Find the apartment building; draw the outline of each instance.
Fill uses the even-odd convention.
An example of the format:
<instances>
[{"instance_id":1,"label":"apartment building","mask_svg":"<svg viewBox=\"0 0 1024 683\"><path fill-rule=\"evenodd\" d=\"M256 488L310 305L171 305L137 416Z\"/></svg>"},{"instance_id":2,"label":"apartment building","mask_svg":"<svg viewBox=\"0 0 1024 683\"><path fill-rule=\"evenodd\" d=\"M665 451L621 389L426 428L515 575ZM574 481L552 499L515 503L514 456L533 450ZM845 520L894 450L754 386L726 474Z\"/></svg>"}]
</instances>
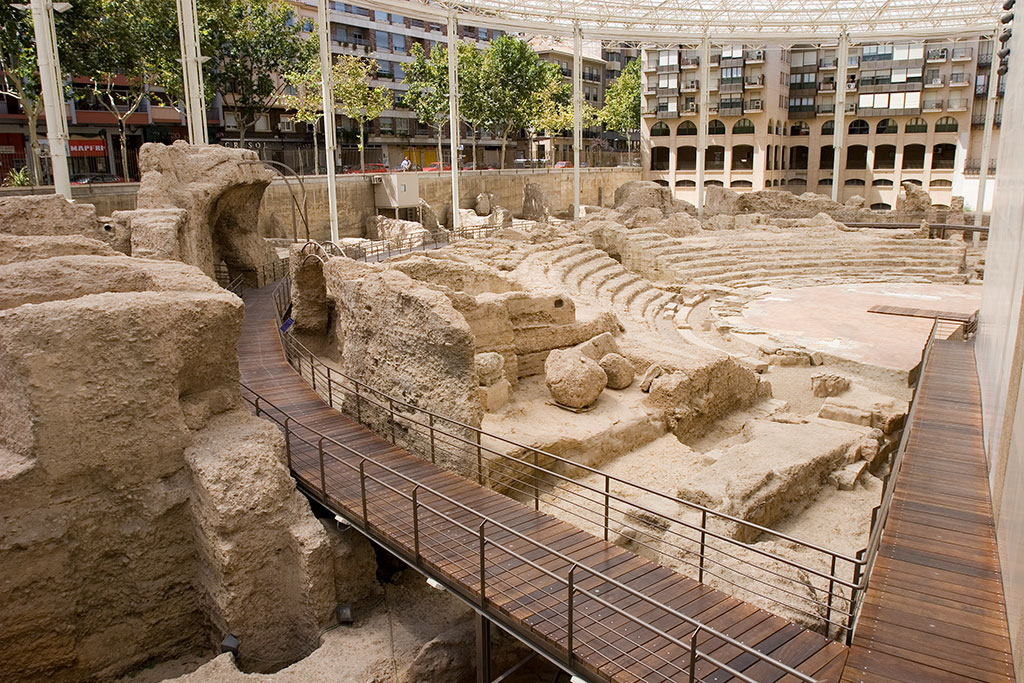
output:
<instances>
[{"instance_id":1,"label":"apartment building","mask_svg":"<svg viewBox=\"0 0 1024 683\"><path fill-rule=\"evenodd\" d=\"M683 47L644 51L643 165L648 178L675 188L678 198L696 201L697 126L702 98L707 98L708 131L704 185L719 185L741 191L775 188L831 194L833 182L840 183L839 198L842 202L858 194L876 209L894 208L901 183L909 180L928 189L936 203L949 204L952 196L964 196L969 208L975 204L982 142L982 129L994 46L991 40L971 36L960 40L926 40L902 44L869 44L849 46L845 80L840 84L837 46L764 47L731 46L710 50L709 83L700 83L700 51ZM838 178L833 178L834 150L832 146L836 106L844 107L845 119Z\"/></svg>"}]
</instances>

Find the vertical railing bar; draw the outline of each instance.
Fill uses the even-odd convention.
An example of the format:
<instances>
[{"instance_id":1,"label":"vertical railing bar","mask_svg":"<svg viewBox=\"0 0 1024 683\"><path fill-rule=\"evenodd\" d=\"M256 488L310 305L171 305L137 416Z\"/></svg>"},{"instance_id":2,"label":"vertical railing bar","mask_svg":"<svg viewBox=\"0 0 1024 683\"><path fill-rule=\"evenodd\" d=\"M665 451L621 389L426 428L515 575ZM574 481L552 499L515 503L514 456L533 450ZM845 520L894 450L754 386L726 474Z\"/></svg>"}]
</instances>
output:
<instances>
[{"instance_id":1,"label":"vertical railing bar","mask_svg":"<svg viewBox=\"0 0 1024 683\"><path fill-rule=\"evenodd\" d=\"M567 585L568 594L567 599L567 662L571 667L573 660L574 641L573 637L574 617L574 595L575 591L574 578L574 573L578 564L573 564L570 569L568 574Z\"/></svg>"},{"instance_id":2,"label":"vertical railing bar","mask_svg":"<svg viewBox=\"0 0 1024 683\"><path fill-rule=\"evenodd\" d=\"M482 455L481 442L481 430L475 430L476 442L477 468L477 474L478 484L483 485Z\"/></svg>"},{"instance_id":3,"label":"vertical railing bar","mask_svg":"<svg viewBox=\"0 0 1024 683\"><path fill-rule=\"evenodd\" d=\"M539 511L539 485L538 462L538 452L535 448L533 451L533 461L534 470L532 474L534 494L535 511Z\"/></svg>"},{"instance_id":4,"label":"vertical railing bar","mask_svg":"<svg viewBox=\"0 0 1024 683\"><path fill-rule=\"evenodd\" d=\"M418 493L419 485L417 484L412 491L413 521L413 541L414 557L418 567L420 564L420 547L419 534L418 511Z\"/></svg>"},{"instance_id":5,"label":"vertical railing bar","mask_svg":"<svg viewBox=\"0 0 1024 683\"><path fill-rule=\"evenodd\" d=\"M831 617L833 602L834 578L830 578L829 583L827 601L827 611L826 622L831 622ZM836 555L832 555L830 574L831 577L834 577L836 573L836 567L837 559Z\"/></svg>"},{"instance_id":6,"label":"vertical railing bar","mask_svg":"<svg viewBox=\"0 0 1024 683\"><path fill-rule=\"evenodd\" d=\"M695 679L695 675L697 655L697 640L701 627L697 626L692 634L690 643L689 662L689 683L694 683Z\"/></svg>"},{"instance_id":7,"label":"vertical railing bar","mask_svg":"<svg viewBox=\"0 0 1024 683\"><path fill-rule=\"evenodd\" d=\"M609 540L609 531L610 521L609 517L610 513L610 478L606 473L605 478L604 509L603 513L604 515L604 533L603 538L607 543Z\"/></svg>"},{"instance_id":8,"label":"vertical railing bar","mask_svg":"<svg viewBox=\"0 0 1024 683\"><path fill-rule=\"evenodd\" d=\"M316 393L316 384L315 369L314 358L311 351L308 352L310 365L311 385L312 390Z\"/></svg>"},{"instance_id":9,"label":"vertical railing bar","mask_svg":"<svg viewBox=\"0 0 1024 683\"><path fill-rule=\"evenodd\" d=\"M292 468L290 441L290 424L291 418L287 416L284 423L285 433L286 460L290 471Z\"/></svg>"},{"instance_id":10,"label":"vertical railing bar","mask_svg":"<svg viewBox=\"0 0 1024 683\"><path fill-rule=\"evenodd\" d=\"M391 424L391 439L393 444L397 445L396 437L395 424L395 417L394 404L393 399L389 398L389 417Z\"/></svg>"},{"instance_id":11,"label":"vertical railing bar","mask_svg":"<svg viewBox=\"0 0 1024 683\"><path fill-rule=\"evenodd\" d=\"M435 440L434 419L433 413L429 413L428 412L430 445L430 450L431 462L436 464Z\"/></svg>"},{"instance_id":12,"label":"vertical railing bar","mask_svg":"<svg viewBox=\"0 0 1024 683\"><path fill-rule=\"evenodd\" d=\"M327 384L328 399L329 407L333 408L333 386L331 378L331 368L328 364L326 367Z\"/></svg>"},{"instance_id":13,"label":"vertical railing bar","mask_svg":"<svg viewBox=\"0 0 1024 683\"><path fill-rule=\"evenodd\" d=\"M486 541L485 536L485 531L486 519L480 522L479 531L479 545L480 559L479 563L480 579L480 606L485 607L485 545Z\"/></svg>"},{"instance_id":14,"label":"vertical railing bar","mask_svg":"<svg viewBox=\"0 0 1024 683\"><path fill-rule=\"evenodd\" d=\"M257 418L261 415L260 410L259 404L261 397L258 395L256 395L255 404L255 414Z\"/></svg>"},{"instance_id":15,"label":"vertical railing bar","mask_svg":"<svg viewBox=\"0 0 1024 683\"><path fill-rule=\"evenodd\" d=\"M325 475L324 455L323 444L325 437L326 436L321 436L318 443L319 462L321 485L321 493L322 501L326 506L327 502L326 482Z\"/></svg>"},{"instance_id":16,"label":"vertical railing bar","mask_svg":"<svg viewBox=\"0 0 1024 683\"><path fill-rule=\"evenodd\" d=\"M702 509L701 521L700 544L698 577L699 583L703 583L704 581L705 556L706 552L706 531L707 511Z\"/></svg>"},{"instance_id":17,"label":"vertical railing bar","mask_svg":"<svg viewBox=\"0 0 1024 683\"><path fill-rule=\"evenodd\" d=\"M366 459L365 457L361 459L359 468L360 478L361 500L363 521L364 529L368 529L368 520L365 475L365 465Z\"/></svg>"}]
</instances>

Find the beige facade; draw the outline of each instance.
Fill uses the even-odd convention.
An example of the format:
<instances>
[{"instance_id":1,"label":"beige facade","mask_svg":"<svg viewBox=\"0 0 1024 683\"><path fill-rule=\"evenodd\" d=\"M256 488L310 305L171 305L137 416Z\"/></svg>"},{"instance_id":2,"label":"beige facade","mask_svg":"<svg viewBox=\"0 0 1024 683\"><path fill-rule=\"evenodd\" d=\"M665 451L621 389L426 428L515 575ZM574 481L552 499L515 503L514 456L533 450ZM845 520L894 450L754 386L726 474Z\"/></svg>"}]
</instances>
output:
<instances>
[{"instance_id":1,"label":"beige facade","mask_svg":"<svg viewBox=\"0 0 1024 683\"><path fill-rule=\"evenodd\" d=\"M838 47L753 48L741 46L712 47L708 84L700 83L700 53L698 49L647 49L643 55L643 76L645 80L642 141L644 177L675 188L678 198L696 202L698 125L702 103L707 107L708 127L704 182L742 191L777 188L831 195L833 182L841 183L837 197L842 201L858 195L877 209L894 208L901 182L912 181L926 187L937 204L948 205L953 196L963 196L968 209L975 205L985 109L994 42L974 37L956 41L942 40L897 44L850 45L844 82L839 84ZM845 111L838 178L833 178L833 135L837 102ZM1001 120L1000 100L995 121Z\"/></svg>"}]
</instances>

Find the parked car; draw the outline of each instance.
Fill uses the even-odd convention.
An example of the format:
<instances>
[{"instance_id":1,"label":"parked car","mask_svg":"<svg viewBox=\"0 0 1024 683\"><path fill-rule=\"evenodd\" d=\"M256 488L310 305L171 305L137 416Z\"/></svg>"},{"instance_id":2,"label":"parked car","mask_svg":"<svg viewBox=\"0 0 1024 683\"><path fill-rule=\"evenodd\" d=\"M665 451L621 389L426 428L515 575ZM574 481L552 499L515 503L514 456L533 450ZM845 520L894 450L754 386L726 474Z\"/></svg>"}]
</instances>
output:
<instances>
[{"instance_id":1,"label":"parked car","mask_svg":"<svg viewBox=\"0 0 1024 683\"><path fill-rule=\"evenodd\" d=\"M554 164L554 169L562 169L573 168L573 163L569 161L559 161Z\"/></svg>"},{"instance_id":2,"label":"parked car","mask_svg":"<svg viewBox=\"0 0 1024 683\"><path fill-rule=\"evenodd\" d=\"M115 183L124 182L120 176L108 173L86 173L73 176L71 179L71 184L88 184Z\"/></svg>"},{"instance_id":3,"label":"parked car","mask_svg":"<svg viewBox=\"0 0 1024 683\"><path fill-rule=\"evenodd\" d=\"M451 167L450 163L447 163L442 166L440 162L433 162L422 169L426 172L441 171L451 171Z\"/></svg>"},{"instance_id":4,"label":"parked car","mask_svg":"<svg viewBox=\"0 0 1024 683\"><path fill-rule=\"evenodd\" d=\"M379 163L365 163L365 173L369 174L388 173L390 172L386 165ZM364 172L360 166L345 166L342 170L342 174L359 174Z\"/></svg>"}]
</instances>

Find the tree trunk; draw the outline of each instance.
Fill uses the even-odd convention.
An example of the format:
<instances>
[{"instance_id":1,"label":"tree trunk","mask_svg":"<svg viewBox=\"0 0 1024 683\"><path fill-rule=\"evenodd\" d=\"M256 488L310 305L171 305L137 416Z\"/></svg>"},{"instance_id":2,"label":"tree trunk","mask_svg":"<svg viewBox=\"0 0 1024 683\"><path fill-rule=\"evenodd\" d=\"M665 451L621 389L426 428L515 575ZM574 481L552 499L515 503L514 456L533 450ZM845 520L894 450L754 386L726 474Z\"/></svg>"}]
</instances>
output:
<instances>
[{"instance_id":1,"label":"tree trunk","mask_svg":"<svg viewBox=\"0 0 1024 683\"><path fill-rule=\"evenodd\" d=\"M132 179L129 171L126 135L126 119L122 118L118 118L118 123L120 135L120 148L123 174L123 178L126 182L130 182Z\"/></svg>"},{"instance_id":2,"label":"tree trunk","mask_svg":"<svg viewBox=\"0 0 1024 683\"><path fill-rule=\"evenodd\" d=\"M474 171L477 170L477 133L476 128L471 126L471 133L472 155L472 168Z\"/></svg>"},{"instance_id":3,"label":"tree trunk","mask_svg":"<svg viewBox=\"0 0 1024 683\"><path fill-rule=\"evenodd\" d=\"M314 167L315 175L320 175L319 170L319 156L318 139L316 127L316 123L314 120L312 130L314 146Z\"/></svg>"},{"instance_id":4,"label":"tree trunk","mask_svg":"<svg viewBox=\"0 0 1024 683\"><path fill-rule=\"evenodd\" d=\"M358 147L359 151L361 172L365 174L364 138L364 121L360 118L359 127L359 136Z\"/></svg>"},{"instance_id":5,"label":"tree trunk","mask_svg":"<svg viewBox=\"0 0 1024 683\"><path fill-rule=\"evenodd\" d=\"M502 137L501 152L501 163L500 167L503 171L505 169L506 159L506 149L508 134L509 133L505 132Z\"/></svg>"},{"instance_id":6,"label":"tree trunk","mask_svg":"<svg viewBox=\"0 0 1024 683\"><path fill-rule=\"evenodd\" d=\"M437 126L437 145L438 155L437 160L440 165L438 169L443 171L443 150L442 143L441 139L444 127L443 122Z\"/></svg>"},{"instance_id":7,"label":"tree trunk","mask_svg":"<svg viewBox=\"0 0 1024 683\"><path fill-rule=\"evenodd\" d=\"M30 146L29 161L29 167L33 185L42 185L42 171L40 159L40 148L38 132L38 106L34 104L30 106L25 105L23 100L22 106L28 116L28 129Z\"/></svg>"},{"instance_id":8,"label":"tree trunk","mask_svg":"<svg viewBox=\"0 0 1024 683\"><path fill-rule=\"evenodd\" d=\"M239 130L239 149L244 148L246 130L248 124L236 114L236 120L238 124Z\"/></svg>"}]
</instances>

